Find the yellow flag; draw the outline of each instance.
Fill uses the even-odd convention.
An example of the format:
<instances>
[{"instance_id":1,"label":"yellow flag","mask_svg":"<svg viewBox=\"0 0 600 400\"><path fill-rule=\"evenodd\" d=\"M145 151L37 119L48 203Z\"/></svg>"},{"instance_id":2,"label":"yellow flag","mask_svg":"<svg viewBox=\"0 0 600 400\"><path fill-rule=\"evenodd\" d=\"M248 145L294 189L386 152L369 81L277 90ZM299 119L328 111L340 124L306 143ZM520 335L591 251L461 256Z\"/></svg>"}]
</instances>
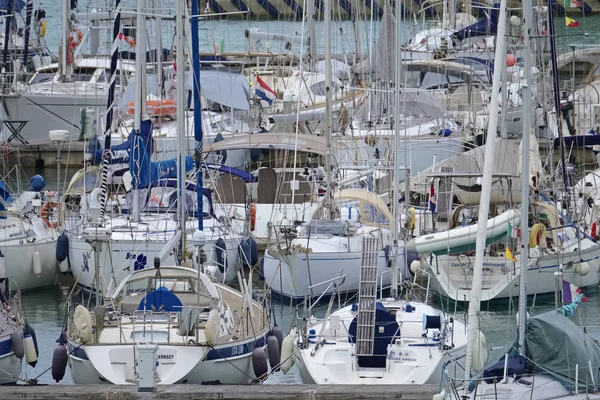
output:
<instances>
[{"instance_id":1,"label":"yellow flag","mask_svg":"<svg viewBox=\"0 0 600 400\"><path fill-rule=\"evenodd\" d=\"M517 261L512 252L510 248L507 247L506 250L506 255L505 253L506 258L514 262L518 262Z\"/></svg>"}]
</instances>

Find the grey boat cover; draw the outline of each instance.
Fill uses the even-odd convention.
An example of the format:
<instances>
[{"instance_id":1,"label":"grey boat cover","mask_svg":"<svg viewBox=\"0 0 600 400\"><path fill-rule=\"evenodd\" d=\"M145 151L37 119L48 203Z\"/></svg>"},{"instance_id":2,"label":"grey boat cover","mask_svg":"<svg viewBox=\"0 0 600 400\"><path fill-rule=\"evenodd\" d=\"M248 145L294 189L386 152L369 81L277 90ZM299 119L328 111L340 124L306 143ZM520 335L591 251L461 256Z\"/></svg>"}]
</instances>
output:
<instances>
[{"instance_id":1,"label":"grey boat cover","mask_svg":"<svg viewBox=\"0 0 600 400\"><path fill-rule=\"evenodd\" d=\"M527 327L526 342L527 355L536 365L538 369L544 369L560 376L574 380L575 376L576 365L579 364L579 381L581 385L593 386L589 366L591 362L593 379L598 383L600 374L600 345L567 317L555 310L529 318Z\"/></svg>"}]
</instances>

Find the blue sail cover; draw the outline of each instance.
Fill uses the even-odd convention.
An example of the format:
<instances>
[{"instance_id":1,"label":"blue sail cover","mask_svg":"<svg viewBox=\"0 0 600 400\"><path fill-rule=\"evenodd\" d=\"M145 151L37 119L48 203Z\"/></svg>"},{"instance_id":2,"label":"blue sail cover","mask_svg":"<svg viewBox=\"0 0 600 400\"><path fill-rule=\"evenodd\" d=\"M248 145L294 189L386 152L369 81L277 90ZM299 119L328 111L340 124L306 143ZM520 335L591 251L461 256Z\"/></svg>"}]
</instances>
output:
<instances>
[{"instance_id":1,"label":"blue sail cover","mask_svg":"<svg viewBox=\"0 0 600 400\"><path fill-rule=\"evenodd\" d=\"M151 178L150 174L151 166L148 137L150 136L152 125L151 121L142 121L139 131L133 130L127 141L130 143L129 156L129 167L132 178L132 189L141 189L149 186Z\"/></svg>"},{"instance_id":2,"label":"blue sail cover","mask_svg":"<svg viewBox=\"0 0 600 400\"><path fill-rule=\"evenodd\" d=\"M499 4L494 4L491 9L490 15L474 24L466 27L456 32L453 37L460 41L464 40L466 38L472 37L485 36L491 34L493 35L496 34L498 25L499 9Z\"/></svg>"},{"instance_id":3,"label":"blue sail cover","mask_svg":"<svg viewBox=\"0 0 600 400\"><path fill-rule=\"evenodd\" d=\"M250 172L234 168L219 164L209 163L203 163L202 166L207 169L215 170L221 172L237 176L241 178L245 183L256 182L256 177ZM186 163L186 169L187 167L187 161Z\"/></svg>"},{"instance_id":4,"label":"blue sail cover","mask_svg":"<svg viewBox=\"0 0 600 400\"><path fill-rule=\"evenodd\" d=\"M127 139L123 142L117 145L111 146L111 165L120 164L125 164L129 163L129 153L131 149L134 136L136 133L133 129ZM152 138L152 134L153 126L151 120L141 120L140 131L137 135L138 138L143 140L145 148L149 155L153 153L154 147L154 142ZM101 164L104 150L90 145L90 150L92 151L93 157L92 161L93 165L97 165Z\"/></svg>"},{"instance_id":5,"label":"blue sail cover","mask_svg":"<svg viewBox=\"0 0 600 400\"><path fill-rule=\"evenodd\" d=\"M174 159L164 160L165 161L152 162L150 167L151 171L151 180L153 185L157 182L164 179L177 177L177 159L173 158ZM186 172L190 172L193 168L193 158L190 156L185 156L185 168Z\"/></svg>"},{"instance_id":6,"label":"blue sail cover","mask_svg":"<svg viewBox=\"0 0 600 400\"><path fill-rule=\"evenodd\" d=\"M12 202L13 200L9 192L6 188L2 182L0 182L0 196L7 202Z\"/></svg>"},{"instance_id":7,"label":"blue sail cover","mask_svg":"<svg viewBox=\"0 0 600 400\"><path fill-rule=\"evenodd\" d=\"M26 5L25 1L19 0L0 0L0 14L5 14L11 11L12 7L16 12L20 13Z\"/></svg>"}]
</instances>

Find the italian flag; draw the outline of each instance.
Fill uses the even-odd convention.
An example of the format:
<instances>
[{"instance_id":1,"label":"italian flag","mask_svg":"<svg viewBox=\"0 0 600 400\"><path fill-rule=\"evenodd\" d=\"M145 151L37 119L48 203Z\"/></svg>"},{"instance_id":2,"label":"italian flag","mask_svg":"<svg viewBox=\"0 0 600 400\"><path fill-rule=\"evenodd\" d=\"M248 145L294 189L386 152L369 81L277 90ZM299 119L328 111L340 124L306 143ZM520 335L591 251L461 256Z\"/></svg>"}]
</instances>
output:
<instances>
[{"instance_id":1,"label":"italian flag","mask_svg":"<svg viewBox=\"0 0 600 400\"><path fill-rule=\"evenodd\" d=\"M520 231L519 229L509 222L508 223L508 229L507 233L510 238L516 238L520 237Z\"/></svg>"},{"instance_id":2,"label":"italian flag","mask_svg":"<svg viewBox=\"0 0 600 400\"><path fill-rule=\"evenodd\" d=\"M578 8L582 7L582 5L581 1L577 0L565 0L565 8Z\"/></svg>"},{"instance_id":3,"label":"italian flag","mask_svg":"<svg viewBox=\"0 0 600 400\"><path fill-rule=\"evenodd\" d=\"M567 28L568 27L578 27L579 25L578 21L574 20L575 19L570 18L567 16L565 16L565 20Z\"/></svg>"}]
</instances>

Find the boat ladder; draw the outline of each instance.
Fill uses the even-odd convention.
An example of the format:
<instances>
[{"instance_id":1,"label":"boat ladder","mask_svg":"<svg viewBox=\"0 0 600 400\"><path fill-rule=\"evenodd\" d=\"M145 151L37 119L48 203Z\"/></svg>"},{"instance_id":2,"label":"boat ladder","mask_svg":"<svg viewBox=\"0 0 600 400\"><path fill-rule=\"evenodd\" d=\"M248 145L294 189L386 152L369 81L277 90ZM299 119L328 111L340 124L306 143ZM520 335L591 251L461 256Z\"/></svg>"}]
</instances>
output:
<instances>
[{"instance_id":1,"label":"boat ladder","mask_svg":"<svg viewBox=\"0 0 600 400\"><path fill-rule=\"evenodd\" d=\"M356 356L372 356L375 331L375 326L377 286L379 239L368 237L363 239L362 248L362 260L359 287L359 293L357 323L356 344Z\"/></svg>"}]
</instances>

